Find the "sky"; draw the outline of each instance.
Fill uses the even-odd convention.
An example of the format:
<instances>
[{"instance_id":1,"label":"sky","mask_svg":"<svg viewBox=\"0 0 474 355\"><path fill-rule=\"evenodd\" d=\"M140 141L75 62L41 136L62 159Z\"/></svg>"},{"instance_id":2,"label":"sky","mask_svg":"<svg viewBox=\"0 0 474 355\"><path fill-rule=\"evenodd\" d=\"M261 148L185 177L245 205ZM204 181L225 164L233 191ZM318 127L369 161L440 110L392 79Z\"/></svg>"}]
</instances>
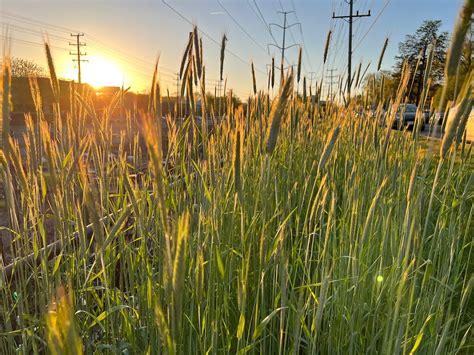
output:
<instances>
[{"instance_id":1,"label":"sky","mask_svg":"<svg viewBox=\"0 0 474 355\"><path fill-rule=\"evenodd\" d=\"M273 44L282 45L282 30L271 23L283 25L283 15L277 11L294 11L287 15L287 24L300 23L293 26L286 33L286 46L297 44L285 51L286 65L297 64L298 45L303 45L303 73L313 84L330 74L327 69L335 69L332 73L336 75L346 73L347 59L348 25L343 19L332 19L332 14L347 15L350 6L343 0L78 0L0 0L0 12L2 31L0 42L2 47L8 35L11 55L32 60L46 68L44 50L41 44L45 35L49 37L58 74L65 79L76 79L77 71L69 51L75 52L75 47L68 44L76 40L71 33L85 33L81 40L87 44L80 49L88 54L82 58L89 60L81 64L83 80L97 86L105 85L126 86L137 92L146 92L151 82L154 63L159 56L161 86L172 95L176 92L176 75L193 23L202 31L207 90L213 91L218 82L219 72L220 42L224 33L228 38L224 69L227 85L240 97L246 97L252 89L251 62L255 63L257 84L262 90L267 84L267 69L273 55L278 66L281 59L281 52ZM442 30L451 31L463 0L354 0L354 10L364 14L371 10L371 16L357 19L353 27L353 68L362 62L363 69L370 62L369 72L374 69L386 36L390 40L381 69L391 69L398 50L398 43L420 26L424 20L443 20ZM327 64L322 64L325 41L329 29L333 32Z\"/></svg>"}]
</instances>

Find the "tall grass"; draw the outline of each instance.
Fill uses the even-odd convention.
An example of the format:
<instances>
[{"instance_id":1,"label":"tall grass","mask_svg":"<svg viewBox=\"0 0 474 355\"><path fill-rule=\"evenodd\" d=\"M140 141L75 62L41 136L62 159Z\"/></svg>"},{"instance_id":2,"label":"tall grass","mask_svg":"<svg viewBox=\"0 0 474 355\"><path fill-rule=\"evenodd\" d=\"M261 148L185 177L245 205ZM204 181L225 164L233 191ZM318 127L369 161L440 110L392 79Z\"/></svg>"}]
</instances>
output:
<instances>
[{"instance_id":1,"label":"tall grass","mask_svg":"<svg viewBox=\"0 0 474 355\"><path fill-rule=\"evenodd\" d=\"M175 112L162 120L158 72L154 74L150 113L128 111L125 119L130 123L121 133L120 144L113 143L109 117L100 116L90 104L89 92L70 95L76 108L63 117L55 116L59 129L52 130L48 122L27 120L24 146L9 138L10 153L0 155L1 186L6 193L10 225L1 228L14 235L0 278L0 353L82 352L89 353L388 353L468 353L472 351L472 250L474 185L472 144L461 148L445 140L438 155L425 154L423 141L403 132L394 133L374 120L361 119L354 114L359 108L355 99L347 109L333 105L324 112L318 105L293 94L295 77L291 73L284 79L277 98L257 91L244 107L233 107L229 98L224 118L213 116L217 109L210 102L205 108L214 124L211 133L196 123L193 87L205 78L198 31L193 29L181 66L182 85L193 108L189 117L182 119ZM403 102L410 78L407 69L394 104ZM61 249L47 248L52 239L61 241ZM225 42L224 35L220 71L222 79ZM25 264L21 256L32 255Z\"/></svg>"}]
</instances>

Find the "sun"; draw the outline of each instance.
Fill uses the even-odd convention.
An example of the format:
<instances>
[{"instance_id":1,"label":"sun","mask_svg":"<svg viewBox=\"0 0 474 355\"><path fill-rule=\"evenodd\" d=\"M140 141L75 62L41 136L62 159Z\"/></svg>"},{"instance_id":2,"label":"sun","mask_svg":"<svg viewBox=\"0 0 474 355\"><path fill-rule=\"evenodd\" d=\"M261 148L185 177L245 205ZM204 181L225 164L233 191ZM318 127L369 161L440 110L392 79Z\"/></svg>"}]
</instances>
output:
<instances>
[{"instance_id":1,"label":"sun","mask_svg":"<svg viewBox=\"0 0 474 355\"><path fill-rule=\"evenodd\" d=\"M99 88L105 86L122 86L124 82L124 76L122 71L118 65L113 60L99 56L88 56L88 62L82 63L81 73L82 71L82 82L90 84L95 88Z\"/></svg>"}]
</instances>

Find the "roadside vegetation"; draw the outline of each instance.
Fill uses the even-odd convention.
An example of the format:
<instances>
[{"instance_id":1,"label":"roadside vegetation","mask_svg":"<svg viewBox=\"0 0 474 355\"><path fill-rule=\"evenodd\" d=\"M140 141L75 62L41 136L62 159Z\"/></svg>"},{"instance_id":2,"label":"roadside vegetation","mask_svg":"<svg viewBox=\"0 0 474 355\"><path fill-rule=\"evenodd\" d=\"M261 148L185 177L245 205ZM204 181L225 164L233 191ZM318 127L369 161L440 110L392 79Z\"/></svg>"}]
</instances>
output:
<instances>
[{"instance_id":1,"label":"roadside vegetation","mask_svg":"<svg viewBox=\"0 0 474 355\"><path fill-rule=\"evenodd\" d=\"M8 248L1 251L0 282L0 353L205 353L424 353L433 354L472 353L473 287L474 183L472 143L466 141L465 126L472 107L472 67L466 75L448 115L444 139L439 143L419 137L419 130L396 132L391 129L396 109L386 113L380 100L373 115L359 99L343 106L328 102L325 106L296 86L301 84L299 70L287 73L276 96L255 91L243 106L229 96L225 105L219 100L200 101L199 113L195 93L206 99L205 74L199 31L194 27L181 62L182 91L190 108L189 116L179 119L178 110L162 119L158 64L153 75L148 112L127 111L119 145L113 143L109 113L121 105L121 93L116 95L108 110L98 113L91 103L90 94L71 88L71 111L64 115L59 104L59 86L49 45L45 44L52 90L56 100L52 121L44 119L41 96L32 77L30 85L36 108L36 121L27 116L23 146L8 135L10 66L5 57L2 84L2 135L0 157L0 193L9 223L1 228L2 238L9 238ZM444 72L448 81L456 73L474 2L467 0L453 35ZM406 100L412 76L409 65L405 64L392 103L396 107ZM221 53L221 72L225 70L223 49ZM428 58L425 75L432 66Z\"/></svg>"}]
</instances>

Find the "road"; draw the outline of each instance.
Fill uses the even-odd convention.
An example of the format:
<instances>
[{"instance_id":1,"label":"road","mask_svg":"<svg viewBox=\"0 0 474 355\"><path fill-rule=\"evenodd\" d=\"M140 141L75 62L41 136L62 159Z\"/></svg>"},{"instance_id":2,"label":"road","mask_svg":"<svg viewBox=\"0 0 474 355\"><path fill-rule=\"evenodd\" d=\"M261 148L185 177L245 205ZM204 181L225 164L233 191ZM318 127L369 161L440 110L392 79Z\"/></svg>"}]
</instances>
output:
<instances>
[{"instance_id":1,"label":"road","mask_svg":"<svg viewBox=\"0 0 474 355\"><path fill-rule=\"evenodd\" d=\"M442 137L442 130L440 125L434 125L430 131L430 127L427 125L425 125L425 127L423 131L421 133L422 136L438 139L441 139Z\"/></svg>"}]
</instances>

